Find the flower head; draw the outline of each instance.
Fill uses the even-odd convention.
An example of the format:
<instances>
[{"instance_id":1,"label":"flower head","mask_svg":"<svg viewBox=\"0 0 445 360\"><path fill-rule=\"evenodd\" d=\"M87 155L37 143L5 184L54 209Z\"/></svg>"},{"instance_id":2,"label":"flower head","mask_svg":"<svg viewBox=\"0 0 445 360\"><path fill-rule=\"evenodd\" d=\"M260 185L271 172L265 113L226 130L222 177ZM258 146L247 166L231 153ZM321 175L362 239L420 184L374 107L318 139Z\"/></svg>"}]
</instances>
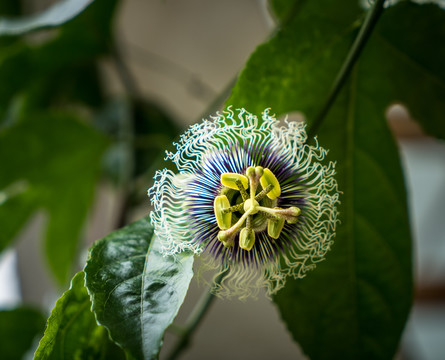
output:
<instances>
[{"instance_id":1,"label":"flower head","mask_svg":"<svg viewBox=\"0 0 445 360\"><path fill-rule=\"evenodd\" d=\"M332 244L337 222L337 211L338 195L334 163L321 164L327 152L322 147L306 145L305 123L286 121L284 127L270 114L268 109L263 112L261 121L244 109L238 109L236 113L229 108L226 112L192 126L181 136L174 153L167 152L166 160L170 160L177 166L178 174L166 169L156 172L154 186L148 190L154 209L150 216L157 235L163 243L164 254L173 254L184 251L207 254L208 263L226 275L217 292L223 296L237 295L241 298L256 294L259 288L266 286L269 294L273 294L283 286L288 275L300 279L322 259Z\"/></svg>"}]
</instances>

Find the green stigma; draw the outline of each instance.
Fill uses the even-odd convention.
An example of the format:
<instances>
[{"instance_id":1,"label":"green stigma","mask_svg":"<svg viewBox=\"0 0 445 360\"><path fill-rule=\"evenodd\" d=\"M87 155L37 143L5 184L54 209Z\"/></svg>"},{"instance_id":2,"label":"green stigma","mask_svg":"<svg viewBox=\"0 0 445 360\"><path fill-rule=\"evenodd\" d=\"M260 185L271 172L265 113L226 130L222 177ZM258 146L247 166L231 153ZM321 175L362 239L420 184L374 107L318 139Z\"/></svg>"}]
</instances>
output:
<instances>
[{"instance_id":1,"label":"green stigma","mask_svg":"<svg viewBox=\"0 0 445 360\"><path fill-rule=\"evenodd\" d=\"M255 233L266 229L269 236L274 239L278 239L286 221L292 224L296 223L301 212L299 208L295 207L284 209L276 207L277 199L281 194L281 187L275 175L269 169L258 166L252 166L246 169L246 175L231 173L225 173L221 175L221 183L223 187L220 195L214 199L214 211L219 229L218 238L227 248L233 246L237 234L239 234L239 246L249 252L255 244Z\"/></svg>"}]
</instances>

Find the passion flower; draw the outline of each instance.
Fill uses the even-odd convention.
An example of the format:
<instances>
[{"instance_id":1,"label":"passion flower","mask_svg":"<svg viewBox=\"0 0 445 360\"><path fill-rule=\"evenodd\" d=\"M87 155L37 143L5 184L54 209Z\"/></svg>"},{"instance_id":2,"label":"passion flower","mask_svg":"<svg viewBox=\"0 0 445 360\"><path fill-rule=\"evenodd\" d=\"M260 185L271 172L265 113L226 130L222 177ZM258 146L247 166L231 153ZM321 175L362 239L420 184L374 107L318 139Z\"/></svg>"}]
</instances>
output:
<instances>
[{"instance_id":1,"label":"passion flower","mask_svg":"<svg viewBox=\"0 0 445 360\"><path fill-rule=\"evenodd\" d=\"M283 287L287 277L301 278L321 260L332 245L338 218L337 205L339 196L335 177L335 162L322 163L327 153L315 140L315 145L306 144L305 122L284 121L282 125L266 108L260 120L242 108L234 112L230 109L192 126L181 136L176 146L176 152L167 152L166 160L170 160L176 165L178 173L165 169L156 172L154 186L147 191L154 208L150 216L156 234L162 242L163 252L170 255L184 251L192 251L197 254L206 254L206 263L224 274L224 279L215 289L220 296L237 296L241 298L256 294L264 286L271 295Z\"/></svg>"}]
</instances>

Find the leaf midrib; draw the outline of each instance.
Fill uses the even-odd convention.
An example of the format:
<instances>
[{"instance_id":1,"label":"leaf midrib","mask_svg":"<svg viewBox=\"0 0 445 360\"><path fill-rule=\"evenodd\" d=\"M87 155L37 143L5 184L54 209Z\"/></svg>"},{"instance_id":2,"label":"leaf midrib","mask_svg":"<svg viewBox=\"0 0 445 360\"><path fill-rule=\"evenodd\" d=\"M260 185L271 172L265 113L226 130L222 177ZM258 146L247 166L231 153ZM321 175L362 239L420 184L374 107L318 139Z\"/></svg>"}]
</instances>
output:
<instances>
[{"instance_id":1,"label":"leaf midrib","mask_svg":"<svg viewBox=\"0 0 445 360\"><path fill-rule=\"evenodd\" d=\"M146 356L145 351L145 345L144 326L145 322L143 321L144 317L143 315L144 313L144 305L143 307L144 297L145 277L144 275L146 272L147 267L148 263L148 258L153 246L154 242L154 236L152 236L150 243L146 252L143 271L141 275L142 275L141 288L141 292L140 313L141 313L140 320L141 341L142 349L144 357Z\"/></svg>"}]
</instances>

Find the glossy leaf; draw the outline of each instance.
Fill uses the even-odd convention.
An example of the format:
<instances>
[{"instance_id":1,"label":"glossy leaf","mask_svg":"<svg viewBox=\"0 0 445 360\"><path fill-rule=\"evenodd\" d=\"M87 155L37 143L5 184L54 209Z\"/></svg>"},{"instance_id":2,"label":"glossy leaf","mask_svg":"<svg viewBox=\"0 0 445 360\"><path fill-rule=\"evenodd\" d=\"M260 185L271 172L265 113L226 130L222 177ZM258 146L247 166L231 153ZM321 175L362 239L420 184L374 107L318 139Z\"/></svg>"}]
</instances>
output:
<instances>
[{"instance_id":1,"label":"glossy leaf","mask_svg":"<svg viewBox=\"0 0 445 360\"><path fill-rule=\"evenodd\" d=\"M163 256L160 252L160 244L155 235L147 217L111 234L99 241L92 247L85 271L86 275L86 285L91 296L93 304L93 309L99 323L108 328L112 339L136 359L153 359L157 358L162 342L164 331L173 321L185 297L192 276L193 255L188 253L182 253L175 256Z\"/></svg>"},{"instance_id":2,"label":"glossy leaf","mask_svg":"<svg viewBox=\"0 0 445 360\"><path fill-rule=\"evenodd\" d=\"M0 204L0 251L9 245L20 228L35 210L45 209L48 218L45 245L48 263L58 280L63 283L69 275L78 245L79 236L88 210L91 203L96 182L100 168L101 157L107 144L104 137L75 118L66 114L46 113L41 115L35 115L24 121L0 131L0 162L2 166L2 173L0 179L0 191L3 198Z\"/></svg>"},{"instance_id":3,"label":"glossy leaf","mask_svg":"<svg viewBox=\"0 0 445 360\"><path fill-rule=\"evenodd\" d=\"M36 351L34 359L38 360L55 359L53 360L86 359L108 359L112 360L125 359L123 351L114 344L108 337L107 330L97 324L94 315L91 310L91 303L90 298L84 284L84 272L82 271L75 275L72 281L70 289L63 294L58 300L48 320L47 327Z\"/></svg>"},{"instance_id":4,"label":"glossy leaf","mask_svg":"<svg viewBox=\"0 0 445 360\"><path fill-rule=\"evenodd\" d=\"M404 82L395 87L389 75L381 70L387 67L387 53L375 42L378 35L374 35L365 49L361 59L325 121L318 135L320 145L330 150L329 159L337 162L338 182L342 194L339 208L341 219L332 251L305 279L297 280L288 279L285 288L276 295L274 299L289 330L311 359L324 359L336 357L344 359L386 359L394 356L411 304L412 283L410 230L408 221L404 183L396 146L387 127L384 112L390 103L412 91L409 85L409 73L404 74ZM363 16L355 1L349 1L340 8L335 0L313 1L299 1L298 11L269 42L259 47L249 60L227 104L245 108L258 114L268 106L278 115L299 111L305 113L309 126L323 105L333 81L351 45ZM382 16L382 25L386 21L398 24L404 13L398 5ZM425 101L424 94L418 93L417 100L406 105L418 109L421 101ZM434 98L430 98L430 106L439 106ZM429 113L419 112L427 120ZM380 51L378 55L372 53L376 48Z\"/></svg>"},{"instance_id":5,"label":"glossy leaf","mask_svg":"<svg viewBox=\"0 0 445 360\"><path fill-rule=\"evenodd\" d=\"M0 35L18 35L38 29L52 27L60 25L68 21L80 13L95 0L61 0L54 4L41 13L20 18L12 18L0 17Z\"/></svg>"},{"instance_id":6,"label":"glossy leaf","mask_svg":"<svg viewBox=\"0 0 445 360\"><path fill-rule=\"evenodd\" d=\"M42 334L45 326L45 317L37 310L29 308L16 308L16 309L0 311L0 351L2 360L12 360L21 359L30 350L35 339Z\"/></svg>"}]
</instances>

